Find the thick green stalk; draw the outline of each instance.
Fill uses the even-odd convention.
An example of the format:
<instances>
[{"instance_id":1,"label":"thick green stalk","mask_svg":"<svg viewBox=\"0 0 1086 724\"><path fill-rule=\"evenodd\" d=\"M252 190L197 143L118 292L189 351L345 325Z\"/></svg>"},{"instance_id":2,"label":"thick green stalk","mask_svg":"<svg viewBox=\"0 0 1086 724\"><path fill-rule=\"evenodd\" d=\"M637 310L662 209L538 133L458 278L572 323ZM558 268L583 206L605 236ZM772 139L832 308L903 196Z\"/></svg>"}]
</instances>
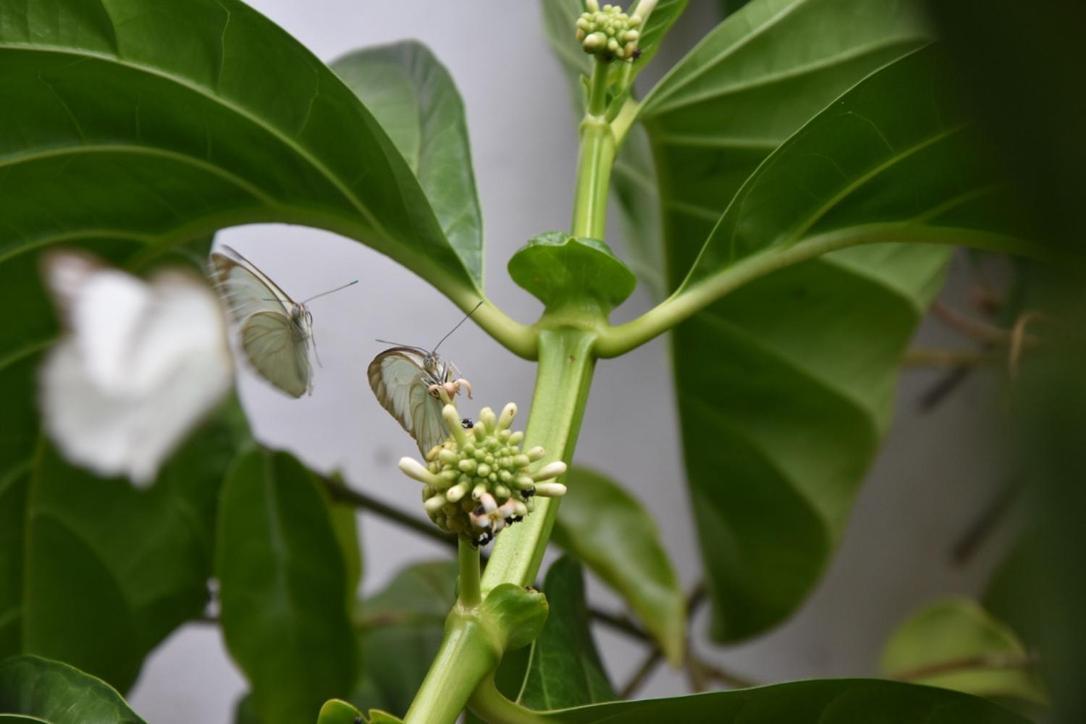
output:
<instances>
[{"instance_id":1,"label":"thick green stalk","mask_svg":"<svg viewBox=\"0 0 1086 724\"><path fill-rule=\"evenodd\" d=\"M606 221L609 180L616 153L616 141L610 125L606 120L607 96L607 84L609 64L597 60L592 62L594 68L589 90L588 109L580 127L581 139L573 217L572 232L573 236L603 239Z\"/></svg>"},{"instance_id":2,"label":"thick green stalk","mask_svg":"<svg viewBox=\"0 0 1086 724\"><path fill-rule=\"evenodd\" d=\"M460 598L449 617L441 647L406 716L407 724L451 724L462 711L475 690L500 662L506 633L494 630L496 623L487 620L480 606L470 604L505 582L525 587L535 581L552 529L559 499L538 498L533 512L521 523L501 532L481 579L481 592L475 588L473 561L460 543ZM600 326L601 314L590 309L549 310L536 326L536 345L522 344L524 357L534 351L539 363L534 395L525 434L525 447L543 446L547 462L557 460L571 462L595 365L595 346ZM573 235L598 239L604 239L610 175L616 148L615 138L605 117L607 97L607 63L594 63L588 112L581 126L581 148L573 218Z\"/></svg>"},{"instance_id":3,"label":"thick green stalk","mask_svg":"<svg viewBox=\"0 0 1086 724\"><path fill-rule=\"evenodd\" d=\"M461 536L458 540L458 552L459 568L458 572L459 594L459 601L461 606L467 608L477 607L482 601L480 586L480 550Z\"/></svg>"}]
</instances>

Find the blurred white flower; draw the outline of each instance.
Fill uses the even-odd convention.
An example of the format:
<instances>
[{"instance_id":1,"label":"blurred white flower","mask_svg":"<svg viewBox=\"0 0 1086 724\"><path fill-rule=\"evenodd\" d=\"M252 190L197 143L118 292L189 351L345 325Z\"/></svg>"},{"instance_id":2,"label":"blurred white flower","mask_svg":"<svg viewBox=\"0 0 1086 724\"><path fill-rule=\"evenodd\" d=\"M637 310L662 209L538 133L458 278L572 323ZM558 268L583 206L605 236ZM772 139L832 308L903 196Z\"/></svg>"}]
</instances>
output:
<instances>
[{"instance_id":1,"label":"blurred white flower","mask_svg":"<svg viewBox=\"0 0 1086 724\"><path fill-rule=\"evenodd\" d=\"M124 475L143 487L153 481L161 464L191 430L231 387L233 372L223 312L214 294L199 277L180 271L162 271L146 281L110 267L83 253L55 252L46 256L43 273L65 323L65 333L47 356L41 376L41 404L45 428L66 458L105 476Z\"/></svg>"}]
</instances>

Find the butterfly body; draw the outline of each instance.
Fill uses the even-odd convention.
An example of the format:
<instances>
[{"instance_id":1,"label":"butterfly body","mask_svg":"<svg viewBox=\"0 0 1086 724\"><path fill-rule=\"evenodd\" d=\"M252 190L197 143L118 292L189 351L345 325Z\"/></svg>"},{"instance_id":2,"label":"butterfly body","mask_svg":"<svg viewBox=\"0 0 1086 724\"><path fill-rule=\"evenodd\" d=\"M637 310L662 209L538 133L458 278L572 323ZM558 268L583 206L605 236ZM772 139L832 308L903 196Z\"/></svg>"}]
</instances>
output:
<instances>
[{"instance_id":1,"label":"butterfly body","mask_svg":"<svg viewBox=\"0 0 1086 724\"><path fill-rule=\"evenodd\" d=\"M226 253L214 252L210 255L212 275L225 300L235 322L240 325L241 347L248 361L261 377L286 394L296 398L312 392L312 367L310 363L310 352L315 353L312 315L304 303L296 302L258 268L233 248L223 245Z\"/></svg>"}]
</instances>

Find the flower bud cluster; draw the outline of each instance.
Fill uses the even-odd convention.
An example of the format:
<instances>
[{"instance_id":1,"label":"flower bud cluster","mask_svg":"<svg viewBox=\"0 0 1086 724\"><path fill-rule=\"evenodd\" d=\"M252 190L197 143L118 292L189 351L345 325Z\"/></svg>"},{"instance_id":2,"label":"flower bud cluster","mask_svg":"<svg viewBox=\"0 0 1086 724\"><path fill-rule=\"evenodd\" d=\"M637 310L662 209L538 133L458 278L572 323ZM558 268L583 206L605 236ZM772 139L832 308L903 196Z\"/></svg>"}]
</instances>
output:
<instances>
[{"instance_id":1,"label":"flower bud cluster","mask_svg":"<svg viewBox=\"0 0 1086 724\"><path fill-rule=\"evenodd\" d=\"M402 458L398 466L404 473L423 484L422 496L426 513L438 527L469 539L476 545L484 545L505 527L521 520L533 509L534 496L557 497L567 492L565 486L553 480L566 472L566 464L552 461L531 473L531 469L544 455L544 449L538 446L522 452L523 432L509 430L518 408L510 402L498 417L490 408L483 408L474 423L461 419L454 405L445 405L442 415L450 437L427 454L425 465L411 458Z\"/></svg>"},{"instance_id":2,"label":"flower bud cluster","mask_svg":"<svg viewBox=\"0 0 1086 724\"><path fill-rule=\"evenodd\" d=\"M637 13L628 16L618 5L606 4L601 7L595 1L586 3L588 10L582 14L577 21L577 38L581 43L584 51L606 61L615 59L630 60L637 56L642 16Z\"/></svg>"}]
</instances>

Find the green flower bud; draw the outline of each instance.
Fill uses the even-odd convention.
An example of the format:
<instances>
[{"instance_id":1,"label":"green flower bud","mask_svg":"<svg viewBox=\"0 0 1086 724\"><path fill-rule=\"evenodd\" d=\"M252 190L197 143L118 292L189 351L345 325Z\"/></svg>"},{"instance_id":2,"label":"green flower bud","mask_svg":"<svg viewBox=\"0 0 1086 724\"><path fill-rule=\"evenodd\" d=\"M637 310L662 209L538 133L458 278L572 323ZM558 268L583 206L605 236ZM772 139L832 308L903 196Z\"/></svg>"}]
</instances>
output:
<instances>
[{"instance_id":1,"label":"green flower bud","mask_svg":"<svg viewBox=\"0 0 1086 724\"><path fill-rule=\"evenodd\" d=\"M463 430L461 417L453 405L446 405L441 414L450 437L427 454L427 465L406 457L400 461L401 471L423 484L422 499L427 516L440 528L467 538L477 545L484 545L502 530L530 513L535 495L557 496L565 491L564 486L550 481L566 472L565 463L552 462L533 472L531 468L545 455L542 447L535 447L522 452L523 433L510 430L517 413L517 406L511 402L503 408L500 417L490 408L481 409L471 430Z\"/></svg>"}]
</instances>

